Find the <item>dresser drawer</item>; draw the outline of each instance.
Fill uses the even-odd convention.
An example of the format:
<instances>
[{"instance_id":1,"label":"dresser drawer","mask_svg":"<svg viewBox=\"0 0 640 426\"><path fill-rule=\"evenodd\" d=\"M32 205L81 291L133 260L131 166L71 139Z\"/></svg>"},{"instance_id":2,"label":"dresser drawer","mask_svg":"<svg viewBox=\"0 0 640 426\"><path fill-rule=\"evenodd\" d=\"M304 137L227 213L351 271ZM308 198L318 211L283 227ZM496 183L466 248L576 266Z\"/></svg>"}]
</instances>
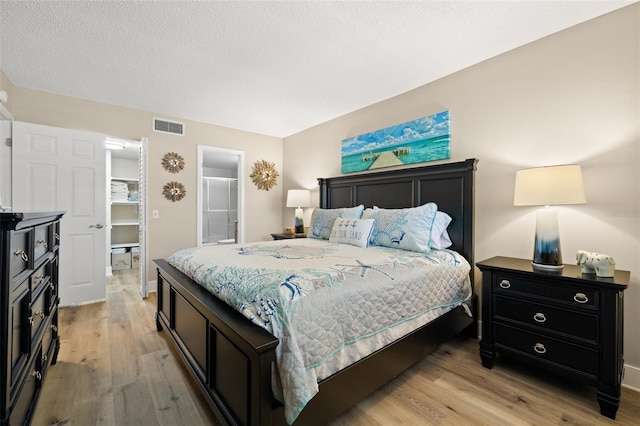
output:
<instances>
[{"instance_id":1,"label":"dresser drawer","mask_svg":"<svg viewBox=\"0 0 640 426\"><path fill-rule=\"evenodd\" d=\"M494 314L496 320L502 318L522 323L531 326L539 327L543 329L561 333L585 340L589 343L598 344L598 316L593 314L571 311L535 303L522 301L510 298L495 296L495 303Z\"/></svg>"},{"instance_id":2,"label":"dresser drawer","mask_svg":"<svg viewBox=\"0 0 640 426\"><path fill-rule=\"evenodd\" d=\"M45 290L40 292L41 293L31 296L36 298L32 300L31 307L31 332L32 346L37 343L37 337L41 331L46 322L46 313L48 310L46 304Z\"/></svg>"},{"instance_id":3,"label":"dresser drawer","mask_svg":"<svg viewBox=\"0 0 640 426\"><path fill-rule=\"evenodd\" d=\"M598 351L546 337L519 329L494 323L495 341L497 346L512 350L531 358L547 363L552 364L559 368L573 372L578 372L592 380L598 378Z\"/></svg>"},{"instance_id":4,"label":"dresser drawer","mask_svg":"<svg viewBox=\"0 0 640 426\"><path fill-rule=\"evenodd\" d=\"M51 224L52 230L51 239L51 243L53 247L51 251L55 251L59 248L60 236L60 221L56 221Z\"/></svg>"},{"instance_id":5,"label":"dresser drawer","mask_svg":"<svg viewBox=\"0 0 640 426\"><path fill-rule=\"evenodd\" d=\"M495 281L493 283L493 289L495 294L505 294L520 293L528 295L582 309L598 309L599 291L597 288L592 288L585 286L577 286L561 283L556 281L552 282L546 282L543 280L527 279L516 275L503 274L497 273Z\"/></svg>"},{"instance_id":6,"label":"dresser drawer","mask_svg":"<svg viewBox=\"0 0 640 426\"><path fill-rule=\"evenodd\" d=\"M29 257L31 256L30 239L32 232L31 230L24 230L22 231L13 231L10 235L10 274L12 278L12 281L21 281L18 277L29 269Z\"/></svg>"},{"instance_id":7,"label":"dresser drawer","mask_svg":"<svg viewBox=\"0 0 640 426\"><path fill-rule=\"evenodd\" d=\"M37 269L31 276L31 291L34 293L39 293L41 287L48 283L51 279L51 263L47 262Z\"/></svg>"},{"instance_id":8,"label":"dresser drawer","mask_svg":"<svg viewBox=\"0 0 640 426\"><path fill-rule=\"evenodd\" d=\"M52 313L53 317L53 321L47 325L44 331L42 342L42 357L43 361L49 360L53 355L55 348L55 340L58 334L57 323L57 310Z\"/></svg>"},{"instance_id":9,"label":"dresser drawer","mask_svg":"<svg viewBox=\"0 0 640 426\"><path fill-rule=\"evenodd\" d=\"M12 409L9 422L10 425L21 425L28 424L27 420L31 418L32 413L35 408L36 396L40 387L42 378L41 365L41 361L40 350L32 359L32 364L29 365L28 371L24 382L19 392L19 395Z\"/></svg>"},{"instance_id":10,"label":"dresser drawer","mask_svg":"<svg viewBox=\"0 0 640 426\"><path fill-rule=\"evenodd\" d=\"M54 246L50 242L51 230L51 224L35 227L34 232L34 262L37 264L40 259L49 252L49 248Z\"/></svg>"}]
</instances>

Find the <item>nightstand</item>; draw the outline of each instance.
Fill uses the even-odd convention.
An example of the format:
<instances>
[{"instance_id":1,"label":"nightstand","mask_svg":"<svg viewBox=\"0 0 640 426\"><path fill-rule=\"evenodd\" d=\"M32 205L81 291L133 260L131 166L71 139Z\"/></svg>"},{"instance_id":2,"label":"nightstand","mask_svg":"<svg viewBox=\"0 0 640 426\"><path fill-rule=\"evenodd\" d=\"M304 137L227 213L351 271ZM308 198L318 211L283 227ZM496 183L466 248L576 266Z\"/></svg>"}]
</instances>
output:
<instances>
[{"instance_id":1,"label":"nightstand","mask_svg":"<svg viewBox=\"0 0 640 426\"><path fill-rule=\"evenodd\" d=\"M495 257L476 264L482 272L482 340L480 344L480 356L484 367L493 368L497 353L518 358L539 367L596 385L601 414L614 420L620 401L620 386L623 374L623 292L628 286L630 272L616 269L614 278L600 278L592 274L582 274L579 266L566 264L560 273L547 273L534 271L530 260L501 257Z\"/></svg>"},{"instance_id":2,"label":"nightstand","mask_svg":"<svg viewBox=\"0 0 640 426\"><path fill-rule=\"evenodd\" d=\"M275 240L291 239L298 238L306 238L306 234L304 233L294 233L296 234L288 233L272 233L271 235L274 241Z\"/></svg>"}]
</instances>

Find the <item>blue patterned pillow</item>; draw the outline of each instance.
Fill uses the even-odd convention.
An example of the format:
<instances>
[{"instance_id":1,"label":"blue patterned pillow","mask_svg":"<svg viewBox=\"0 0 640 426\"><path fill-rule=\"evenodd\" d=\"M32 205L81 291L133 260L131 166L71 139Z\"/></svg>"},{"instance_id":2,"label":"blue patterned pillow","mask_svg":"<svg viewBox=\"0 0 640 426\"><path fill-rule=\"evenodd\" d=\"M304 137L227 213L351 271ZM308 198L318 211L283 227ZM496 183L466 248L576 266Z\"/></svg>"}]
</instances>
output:
<instances>
[{"instance_id":1,"label":"blue patterned pillow","mask_svg":"<svg viewBox=\"0 0 640 426\"><path fill-rule=\"evenodd\" d=\"M329 240L335 219L339 217L355 219L359 219L362 215L364 208L363 204L352 208L324 209L316 208L313 212L311 218L309 231L307 237L312 238Z\"/></svg>"},{"instance_id":2,"label":"blue patterned pillow","mask_svg":"<svg viewBox=\"0 0 640 426\"><path fill-rule=\"evenodd\" d=\"M434 203L428 203L418 207L402 209L366 209L361 217L375 219L374 228L370 242L374 245L396 248L418 252L427 252L431 249L429 243L431 238L431 234L437 211L437 205Z\"/></svg>"}]
</instances>

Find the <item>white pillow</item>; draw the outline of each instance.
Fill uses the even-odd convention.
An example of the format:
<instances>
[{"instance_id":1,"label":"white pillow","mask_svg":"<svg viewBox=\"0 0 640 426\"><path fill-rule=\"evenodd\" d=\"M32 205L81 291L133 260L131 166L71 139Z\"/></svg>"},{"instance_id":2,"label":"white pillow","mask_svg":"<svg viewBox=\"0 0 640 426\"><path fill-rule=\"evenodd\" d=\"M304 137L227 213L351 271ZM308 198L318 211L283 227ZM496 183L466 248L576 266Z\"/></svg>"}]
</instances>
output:
<instances>
[{"instance_id":1,"label":"white pillow","mask_svg":"<svg viewBox=\"0 0 640 426\"><path fill-rule=\"evenodd\" d=\"M311 218L309 231L307 236L310 238L323 239L329 239L335 219L339 217L358 219L360 218L364 209L364 205L360 205L355 207L350 208L322 209L318 208L314 209Z\"/></svg>"},{"instance_id":2,"label":"white pillow","mask_svg":"<svg viewBox=\"0 0 640 426\"><path fill-rule=\"evenodd\" d=\"M430 248L435 249L444 249L449 247L453 244L447 230L448 225L451 223L452 219L449 215L443 212L437 211L435 219L431 232L431 237L429 243Z\"/></svg>"},{"instance_id":3,"label":"white pillow","mask_svg":"<svg viewBox=\"0 0 640 426\"><path fill-rule=\"evenodd\" d=\"M363 214L362 218L371 218L375 219L375 224L371 239L371 244L419 252L428 252L430 249L429 241L430 242L433 225L437 211L437 204L430 202L418 207L401 209L366 209Z\"/></svg>"},{"instance_id":4,"label":"white pillow","mask_svg":"<svg viewBox=\"0 0 640 426\"><path fill-rule=\"evenodd\" d=\"M341 243L348 244L360 247L367 247L370 239L374 223L374 219L361 219L337 218L334 222L329 241L333 243Z\"/></svg>"}]
</instances>

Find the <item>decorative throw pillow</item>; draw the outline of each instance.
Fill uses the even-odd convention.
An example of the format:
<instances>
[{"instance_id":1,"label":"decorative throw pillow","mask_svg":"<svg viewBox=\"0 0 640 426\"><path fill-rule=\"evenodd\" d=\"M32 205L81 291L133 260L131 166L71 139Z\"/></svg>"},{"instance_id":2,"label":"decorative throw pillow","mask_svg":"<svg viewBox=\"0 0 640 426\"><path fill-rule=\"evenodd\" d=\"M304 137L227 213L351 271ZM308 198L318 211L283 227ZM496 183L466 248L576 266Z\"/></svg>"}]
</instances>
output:
<instances>
[{"instance_id":1,"label":"decorative throw pillow","mask_svg":"<svg viewBox=\"0 0 640 426\"><path fill-rule=\"evenodd\" d=\"M368 246L374 223L374 219L360 219L336 218L333 225L329 240L331 242L348 244L360 247L366 247Z\"/></svg>"},{"instance_id":2,"label":"decorative throw pillow","mask_svg":"<svg viewBox=\"0 0 640 426\"><path fill-rule=\"evenodd\" d=\"M307 237L319 239L329 239L335 219L339 217L358 219L360 218L364 209L363 205L350 208L326 209L315 208L313 212L311 218L309 231Z\"/></svg>"},{"instance_id":3,"label":"decorative throw pillow","mask_svg":"<svg viewBox=\"0 0 640 426\"><path fill-rule=\"evenodd\" d=\"M366 209L363 214L362 218L371 218L375 219L374 228L371 239L371 244L420 252L428 252L430 249L429 243L431 238L431 234L437 211L437 205L430 202L418 207L401 209Z\"/></svg>"}]
</instances>

